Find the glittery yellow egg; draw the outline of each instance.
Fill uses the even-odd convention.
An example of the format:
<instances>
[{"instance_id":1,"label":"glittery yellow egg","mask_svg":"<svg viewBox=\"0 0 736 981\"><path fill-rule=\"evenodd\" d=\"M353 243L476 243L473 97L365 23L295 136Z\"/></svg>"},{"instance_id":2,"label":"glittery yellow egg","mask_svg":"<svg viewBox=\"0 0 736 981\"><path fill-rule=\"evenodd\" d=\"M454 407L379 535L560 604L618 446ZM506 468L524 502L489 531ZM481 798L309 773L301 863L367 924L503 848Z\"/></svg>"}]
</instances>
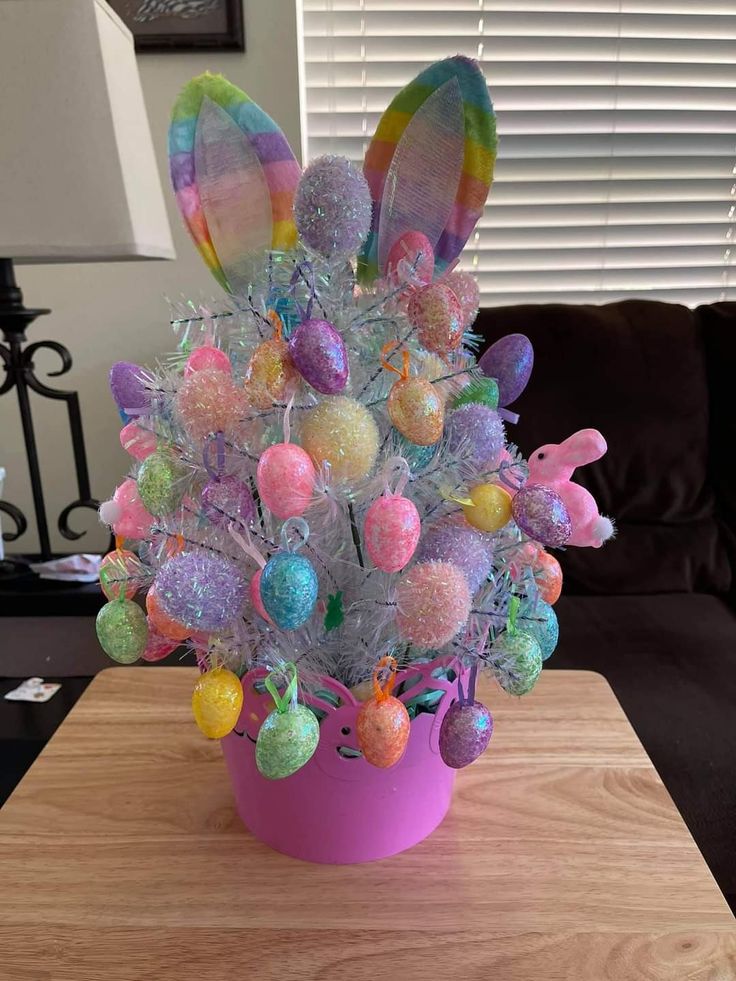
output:
<instances>
[{"instance_id":1,"label":"glittery yellow egg","mask_svg":"<svg viewBox=\"0 0 736 981\"><path fill-rule=\"evenodd\" d=\"M237 675L221 666L210 670L201 675L195 686L192 697L192 708L195 720L199 728L208 738L219 739L230 733L236 724L243 704L243 691L241 682Z\"/></svg>"},{"instance_id":2,"label":"glittery yellow egg","mask_svg":"<svg viewBox=\"0 0 736 981\"><path fill-rule=\"evenodd\" d=\"M471 504L463 504L463 510L468 523L484 532L495 532L508 523L512 515L512 498L506 490L495 484L486 483L477 485L470 490L469 495Z\"/></svg>"},{"instance_id":3,"label":"glittery yellow egg","mask_svg":"<svg viewBox=\"0 0 736 981\"><path fill-rule=\"evenodd\" d=\"M301 432L301 443L319 468L325 462L329 463L334 478L343 481L355 481L365 478L373 469L379 446L379 432L373 416L367 408L354 399L347 397L327 398L304 416Z\"/></svg>"},{"instance_id":4,"label":"glittery yellow egg","mask_svg":"<svg viewBox=\"0 0 736 981\"><path fill-rule=\"evenodd\" d=\"M290 356L287 343L278 336L261 343L254 352L249 363L244 380L244 386L247 398L252 405L261 409L268 409L276 402L285 401L298 382L299 376Z\"/></svg>"},{"instance_id":5,"label":"glittery yellow egg","mask_svg":"<svg viewBox=\"0 0 736 981\"><path fill-rule=\"evenodd\" d=\"M409 441L417 445L426 446L435 444L442 436L444 424L444 407L443 402L431 383L424 377L410 376L396 381L389 394L387 406L389 415L394 426Z\"/></svg>"}]
</instances>

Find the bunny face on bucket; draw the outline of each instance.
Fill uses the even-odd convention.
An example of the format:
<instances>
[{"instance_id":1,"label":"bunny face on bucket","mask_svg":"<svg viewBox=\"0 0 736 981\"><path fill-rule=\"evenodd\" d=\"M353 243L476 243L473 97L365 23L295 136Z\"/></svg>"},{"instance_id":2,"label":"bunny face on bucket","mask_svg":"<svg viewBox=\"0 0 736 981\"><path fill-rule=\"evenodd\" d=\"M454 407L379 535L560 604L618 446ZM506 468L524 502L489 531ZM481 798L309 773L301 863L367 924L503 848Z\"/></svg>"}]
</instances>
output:
<instances>
[{"instance_id":1,"label":"bunny face on bucket","mask_svg":"<svg viewBox=\"0 0 736 981\"><path fill-rule=\"evenodd\" d=\"M585 489L570 479L577 467L596 461L605 454L607 447L604 437L596 429L585 429L573 434L560 444L546 444L530 455L528 485L541 484L551 488L560 496L568 510L572 524L572 533L566 544L576 546L599 547L614 534L614 526L610 519L600 515L595 498Z\"/></svg>"}]
</instances>

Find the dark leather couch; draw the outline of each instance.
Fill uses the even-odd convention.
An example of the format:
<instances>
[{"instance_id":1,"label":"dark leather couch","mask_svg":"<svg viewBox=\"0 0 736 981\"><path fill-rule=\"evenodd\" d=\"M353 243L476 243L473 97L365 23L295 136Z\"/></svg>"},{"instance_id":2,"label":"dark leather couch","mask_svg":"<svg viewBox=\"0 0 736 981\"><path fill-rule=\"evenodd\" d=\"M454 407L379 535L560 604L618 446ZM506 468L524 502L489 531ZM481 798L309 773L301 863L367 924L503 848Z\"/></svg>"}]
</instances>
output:
<instances>
[{"instance_id":1,"label":"dark leather couch","mask_svg":"<svg viewBox=\"0 0 736 981\"><path fill-rule=\"evenodd\" d=\"M524 332L535 345L535 366L529 386L513 409L522 413L519 424L507 428L526 456L543 443L558 442L579 428L598 427L608 439L609 451L603 459L576 472L575 479L596 495L602 513L616 517L618 537L600 550L570 548L559 555L565 574L564 594L557 606L562 640L548 667L599 670L609 681L732 906L736 905L736 452L736 302L690 309L678 305L633 300L601 306L532 305L482 310L475 328L487 345L507 333Z\"/></svg>"}]
</instances>

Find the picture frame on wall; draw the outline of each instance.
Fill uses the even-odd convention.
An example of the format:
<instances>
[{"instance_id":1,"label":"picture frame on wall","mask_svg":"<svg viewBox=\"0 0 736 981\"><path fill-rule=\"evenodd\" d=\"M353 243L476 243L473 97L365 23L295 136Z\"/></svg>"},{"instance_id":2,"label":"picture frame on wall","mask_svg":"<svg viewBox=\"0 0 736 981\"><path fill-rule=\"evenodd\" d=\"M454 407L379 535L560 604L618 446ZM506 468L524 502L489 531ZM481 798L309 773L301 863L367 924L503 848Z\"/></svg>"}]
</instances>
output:
<instances>
[{"instance_id":1,"label":"picture frame on wall","mask_svg":"<svg viewBox=\"0 0 736 981\"><path fill-rule=\"evenodd\" d=\"M122 19L134 35L136 51L145 52L176 52L206 50L245 51L243 16L243 0L108 0L111 6Z\"/></svg>"}]
</instances>

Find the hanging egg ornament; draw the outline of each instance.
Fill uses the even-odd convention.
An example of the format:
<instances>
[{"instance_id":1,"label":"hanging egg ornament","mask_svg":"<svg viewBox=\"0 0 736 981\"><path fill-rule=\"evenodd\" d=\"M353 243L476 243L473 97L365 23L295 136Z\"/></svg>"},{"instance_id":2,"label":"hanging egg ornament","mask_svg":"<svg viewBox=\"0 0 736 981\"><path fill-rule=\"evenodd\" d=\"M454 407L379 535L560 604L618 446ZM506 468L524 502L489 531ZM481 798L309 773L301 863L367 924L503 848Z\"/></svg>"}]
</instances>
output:
<instances>
[{"instance_id":1,"label":"hanging egg ornament","mask_svg":"<svg viewBox=\"0 0 736 981\"><path fill-rule=\"evenodd\" d=\"M442 282L452 290L459 302L463 316L464 329L468 330L476 320L479 311L480 299L480 292L476 278L469 273L459 270L454 270L444 277Z\"/></svg>"},{"instance_id":2,"label":"hanging egg ornament","mask_svg":"<svg viewBox=\"0 0 736 981\"><path fill-rule=\"evenodd\" d=\"M263 569L261 567L253 576L250 581L249 588L249 593L251 601L257 613L268 623L272 623L271 619L264 607L260 591L260 586Z\"/></svg>"},{"instance_id":3,"label":"hanging egg ornament","mask_svg":"<svg viewBox=\"0 0 736 981\"><path fill-rule=\"evenodd\" d=\"M417 561L436 561L449 562L461 569L465 575L472 595L486 581L492 570L493 556L492 540L470 525L461 514L454 514L439 519L429 526L421 541L416 555Z\"/></svg>"},{"instance_id":4,"label":"hanging egg ornament","mask_svg":"<svg viewBox=\"0 0 736 981\"><path fill-rule=\"evenodd\" d=\"M109 375L109 386L114 400L120 410L128 415L137 415L144 414L151 409L151 392L146 388L144 368L136 364L122 361L112 364Z\"/></svg>"},{"instance_id":5,"label":"hanging egg ornament","mask_svg":"<svg viewBox=\"0 0 736 981\"><path fill-rule=\"evenodd\" d=\"M554 605L561 595L563 582L563 574L559 563L554 556L542 550L538 554L534 562L534 579L537 585L540 598L547 603Z\"/></svg>"},{"instance_id":6,"label":"hanging egg ornament","mask_svg":"<svg viewBox=\"0 0 736 981\"><path fill-rule=\"evenodd\" d=\"M496 379L499 390L499 404L505 407L517 399L525 389L533 369L534 355L532 344L526 336L521 334L512 334L501 338L488 348L479 360L478 366L485 375Z\"/></svg>"},{"instance_id":7,"label":"hanging egg ornament","mask_svg":"<svg viewBox=\"0 0 736 981\"><path fill-rule=\"evenodd\" d=\"M505 430L499 414L494 410L483 404L475 402L460 406L449 415L447 422L447 446L450 453L457 453L462 449L468 463L480 470L487 471L497 468L505 445Z\"/></svg>"},{"instance_id":8,"label":"hanging egg ornament","mask_svg":"<svg viewBox=\"0 0 736 981\"><path fill-rule=\"evenodd\" d=\"M409 466L403 459L399 458L404 473L395 490L391 493L387 486L386 493L374 501L369 507L365 518L364 537L368 553L374 565L383 572L392 573L400 571L411 559L418 543L421 531L421 520L416 507L412 501L401 495L409 476Z\"/></svg>"},{"instance_id":9,"label":"hanging egg ornament","mask_svg":"<svg viewBox=\"0 0 736 981\"><path fill-rule=\"evenodd\" d=\"M107 603L99 610L96 620L96 633L101 646L110 658L122 664L132 664L140 658L146 646L148 630L145 613L134 601L123 598Z\"/></svg>"},{"instance_id":10,"label":"hanging egg ornament","mask_svg":"<svg viewBox=\"0 0 736 981\"><path fill-rule=\"evenodd\" d=\"M156 586L152 585L146 595L146 608L149 622L157 632L172 641L181 642L187 639L192 630L177 621L167 614L161 605Z\"/></svg>"},{"instance_id":11,"label":"hanging egg ornament","mask_svg":"<svg viewBox=\"0 0 736 981\"><path fill-rule=\"evenodd\" d=\"M555 547L563 546L572 535L572 521L568 510L563 500L552 488L539 484L527 484L518 491L513 499L512 512L514 520L520 529L532 539L546 546Z\"/></svg>"},{"instance_id":12,"label":"hanging egg ornament","mask_svg":"<svg viewBox=\"0 0 736 981\"><path fill-rule=\"evenodd\" d=\"M442 355L448 354L460 346L464 330L463 312L459 301L450 288L440 283L432 283L417 290L410 299L407 310L407 316L411 324L416 330L420 342L426 350Z\"/></svg>"},{"instance_id":13,"label":"hanging egg ornament","mask_svg":"<svg viewBox=\"0 0 736 981\"><path fill-rule=\"evenodd\" d=\"M441 756L446 765L454 769L461 769L475 761L486 750L493 732L493 720L491 714L484 704L476 701L474 696L476 668L472 668L467 697L463 694L462 683L458 680L458 701L452 704L442 720L439 736L439 748Z\"/></svg>"},{"instance_id":14,"label":"hanging egg ornament","mask_svg":"<svg viewBox=\"0 0 736 981\"><path fill-rule=\"evenodd\" d=\"M533 636L539 644L543 661L547 660L554 652L557 646L559 638L559 626L556 614L551 605L543 600L538 600L535 606L530 609L524 623L524 630Z\"/></svg>"},{"instance_id":15,"label":"hanging egg ornament","mask_svg":"<svg viewBox=\"0 0 736 981\"><path fill-rule=\"evenodd\" d=\"M312 458L305 449L287 441L267 448L262 454L257 465L256 481L260 498L262 502L274 516L281 520L301 516L310 504L314 493L316 473Z\"/></svg>"},{"instance_id":16,"label":"hanging egg ornament","mask_svg":"<svg viewBox=\"0 0 736 981\"><path fill-rule=\"evenodd\" d=\"M384 346L382 353L382 367L400 376L390 390L387 402L387 410L393 426L408 440L416 445L427 446L436 444L442 436L444 425L444 405L441 397L427 378L411 375L409 369L410 357L408 352L402 351L402 368L398 369L390 360L391 356L390 352L395 346L391 341Z\"/></svg>"},{"instance_id":17,"label":"hanging egg ornament","mask_svg":"<svg viewBox=\"0 0 736 981\"><path fill-rule=\"evenodd\" d=\"M297 554L299 549L308 540L309 530L307 523L302 518L292 518L282 526L281 539L282 550L270 558L262 572L260 580L260 595L265 611L277 627L286 630L294 630L306 622L313 613L318 593L318 579L312 563L304 556ZM301 539L292 545L289 541L289 534L293 529Z\"/></svg>"},{"instance_id":18,"label":"hanging egg ornament","mask_svg":"<svg viewBox=\"0 0 736 981\"><path fill-rule=\"evenodd\" d=\"M246 601L247 585L237 565L228 559L204 550L179 553L167 560L157 573L154 583L157 597L164 612L173 620L192 630L215 632L221 631L239 617Z\"/></svg>"},{"instance_id":19,"label":"hanging egg ornament","mask_svg":"<svg viewBox=\"0 0 736 981\"><path fill-rule=\"evenodd\" d=\"M328 259L345 259L357 252L369 233L372 214L372 202L369 187L361 171L344 156L325 155L312 161L305 170L298 183L293 206L295 223L301 238L311 249Z\"/></svg>"},{"instance_id":20,"label":"hanging egg ornament","mask_svg":"<svg viewBox=\"0 0 736 981\"><path fill-rule=\"evenodd\" d=\"M139 589L145 575L145 569L136 554L131 551L120 548L107 553L101 561L99 569L99 577L102 591L108 600L112 601L123 597L129 600L133 598Z\"/></svg>"},{"instance_id":21,"label":"hanging egg ornament","mask_svg":"<svg viewBox=\"0 0 736 981\"><path fill-rule=\"evenodd\" d=\"M450 402L451 409L457 409L464 405L471 403L476 403L486 406L491 409L497 409L499 402L498 384L494 378L477 378L472 380L459 391Z\"/></svg>"},{"instance_id":22,"label":"hanging egg ornament","mask_svg":"<svg viewBox=\"0 0 736 981\"><path fill-rule=\"evenodd\" d=\"M136 421L132 421L124 426L120 433L120 442L123 449L138 461L143 461L157 449L157 440L155 434L141 428Z\"/></svg>"},{"instance_id":23,"label":"hanging egg ornament","mask_svg":"<svg viewBox=\"0 0 736 981\"><path fill-rule=\"evenodd\" d=\"M496 484L487 483L477 485L471 488L467 500L462 503L463 513L468 523L481 531L488 533L493 533L505 526L512 518L512 499L508 491Z\"/></svg>"},{"instance_id":24,"label":"hanging egg ornament","mask_svg":"<svg viewBox=\"0 0 736 981\"><path fill-rule=\"evenodd\" d=\"M201 674L195 685L192 697L192 709L196 724L206 737L212 739L221 739L230 733L237 723L243 704L243 690L241 681L235 673L223 667L216 667Z\"/></svg>"},{"instance_id":25,"label":"hanging egg ornament","mask_svg":"<svg viewBox=\"0 0 736 981\"><path fill-rule=\"evenodd\" d=\"M111 528L116 536L125 539L144 539L150 532L154 520L141 501L136 482L130 478L126 478L116 489L111 500L104 502L100 506L99 512L101 520Z\"/></svg>"},{"instance_id":26,"label":"hanging egg ornament","mask_svg":"<svg viewBox=\"0 0 736 981\"><path fill-rule=\"evenodd\" d=\"M393 243L388 253L386 268L391 282L404 282L415 285L431 283L434 273L435 257L431 242L424 233L417 231L407 231Z\"/></svg>"},{"instance_id":27,"label":"hanging egg ornament","mask_svg":"<svg viewBox=\"0 0 736 981\"><path fill-rule=\"evenodd\" d=\"M231 374L232 370L230 359L226 353L213 345L203 345L191 351L184 368L184 377L188 379L194 372L205 370L213 370Z\"/></svg>"},{"instance_id":28,"label":"hanging egg ornament","mask_svg":"<svg viewBox=\"0 0 736 981\"><path fill-rule=\"evenodd\" d=\"M325 320L312 318L303 321L294 332L289 340L288 349L292 362L304 380L320 393L326 395L336 395L343 391L346 386L349 375L349 363L347 350L343 338L331 323Z\"/></svg>"},{"instance_id":29,"label":"hanging egg ornament","mask_svg":"<svg viewBox=\"0 0 736 981\"><path fill-rule=\"evenodd\" d=\"M333 477L338 481L355 482L363 479L373 470L379 446L379 434L377 425L370 411L357 400L347 397L333 397L325 400L304 415L301 430L301 441L304 448L319 468L324 463L329 463Z\"/></svg>"},{"instance_id":30,"label":"hanging egg ornament","mask_svg":"<svg viewBox=\"0 0 736 981\"><path fill-rule=\"evenodd\" d=\"M425 470L431 462L437 450L437 443L426 446L421 446L412 442L405 437L396 429L393 434L394 443L397 451L407 462L413 474L418 474Z\"/></svg>"},{"instance_id":31,"label":"hanging egg ornament","mask_svg":"<svg viewBox=\"0 0 736 981\"><path fill-rule=\"evenodd\" d=\"M418 647L426 649L439 648L454 638L467 621L471 607L471 592L465 575L457 566L448 562L434 561L417 562L401 579L396 589L396 623L402 637Z\"/></svg>"},{"instance_id":32,"label":"hanging egg ornament","mask_svg":"<svg viewBox=\"0 0 736 981\"><path fill-rule=\"evenodd\" d=\"M356 734L358 746L366 762L378 768L387 768L396 764L404 756L411 732L411 721L405 705L391 694L396 676L396 660L389 656L381 659L374 672L373 679L373 695L363 702L356 718ZM382 683L380 679L382 674L387 671L388 679Z\"/></svg>"},{"instance_id":33,"label":"hanging egg ornament","mask_svg":"<svg viewBox=\"0 0 736 981\"><path fill-rule=\"evenodd\" d=\"M179 506L184 495L186 471L181 463L165 450L158 450L143 461L138 472L138 493L143 504L150 513L156 517L161 517L172 513Z\"/></svg>"},{"instance_id":34,"label":"hanging egg ornament","mask_svg":"<svg viewBox=\"0 0 736 981\"><path fill-rule=\"evenodd\" d=\"M529 633L523 630L517 629L512 632L507 629L496 638L491 646L489 658L500 685L507 693L519 696L528 693L534 686L542 669L542 656L540 647L536 639Z\"/></svg>"},{"instance_id":35,"label":"hanging egg ornament","mask_svg":"<svg viewBox=\"0 0 736 981\"><path fill-rule=\"evenodd\" d=\"M295 664L289 663L284 667L283 672L274 672L266 678L265 685L274 700L276 707L266 718L259 731L256 742L255 757L258 770L265 778L273 780L286 778L301 769L313 756L318 746L320 733L319 724L315 715L310 708L296 701L297 674ZM282 696L274 682L278 674L286 674L290 679Z\"/></svg>"},{"instance_id":36,"label":"hanging egg ornament","mask_svg":"<svg viewBox=\"0 0 736 981\"><path fill-rule=\"evenodd\" d=\"M238 526L249 526L256 518L256 509L252 494L248 486L241 480L233 475L227 475L209 480L202 489L201 498L202 512L213 525L224 528L233 523Z\"/></svg>"},{"instance_id":37,"label":"hanging egg ornament","mask_svg":"<svg viewBox=\"0 0 736 981\"><path fill-rule=\"evenodd\" d=\"M148 635L145 648L141 655L141 659L150 663L155 663L164 659L176 650L179 645L179 643L159 633L149 619L147 619Z\"/></svg>"},{"instance_id":38,"label":"hanging egg ornament","mask_svg":"<svg viewBox=\"0 0 736 981\"><path fill-rule=\"evenodd\" d=\"M277 336L260 343L251 356L244 378L244 388L248 401L254 406L262 410L270 409L275 402L283 402L288 398L299 382L299 375L292 361L287 342L281 338L280 328Z\"/></svg>"},{"instance_id":39,"label":"hanging egg ornament","mask_svg":"<svg viewBox=\"0 0 736 981\"><path fill-rule=\"evenodd\" d=\"M230 433L237 429L246 412L247 403L244 391L236 384L230 374L216 369L209 368L194 372L185 380L177 392L176 401L177 414L188 435L195 439L202 439L217 432Z\"/></svg>"}]
</instances>

